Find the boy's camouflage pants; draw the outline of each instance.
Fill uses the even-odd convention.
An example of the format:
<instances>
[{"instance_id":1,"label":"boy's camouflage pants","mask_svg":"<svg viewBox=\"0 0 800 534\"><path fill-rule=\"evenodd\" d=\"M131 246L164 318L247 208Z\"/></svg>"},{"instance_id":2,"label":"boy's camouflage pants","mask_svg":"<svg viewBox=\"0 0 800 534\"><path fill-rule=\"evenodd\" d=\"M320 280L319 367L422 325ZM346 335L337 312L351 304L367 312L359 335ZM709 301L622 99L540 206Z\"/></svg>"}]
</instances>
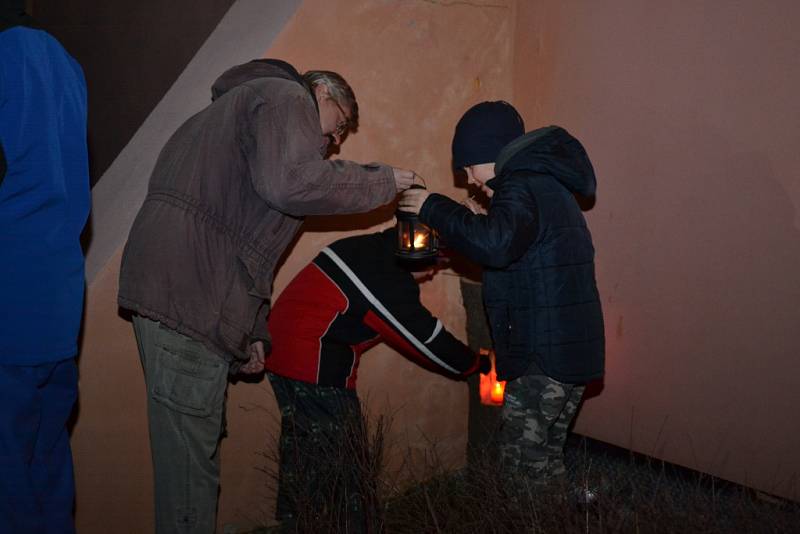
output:
<instances>
[{"instance_id":1,"label":"boy's camouflage pants","mask_svg":"<svg viewBox=\"0 0 800 534\"><path fill-rule=\"evenodd\" d=\"M533 485L546 485L563 481L566 471L563 459L563 449L570 425L575 415L585 388L585 385L565 384L543 375L530 375L509 381L505 390L505 399L501 414L501 424L496 437L498 450L504 471Z\"/></svg>"}]
</instances>

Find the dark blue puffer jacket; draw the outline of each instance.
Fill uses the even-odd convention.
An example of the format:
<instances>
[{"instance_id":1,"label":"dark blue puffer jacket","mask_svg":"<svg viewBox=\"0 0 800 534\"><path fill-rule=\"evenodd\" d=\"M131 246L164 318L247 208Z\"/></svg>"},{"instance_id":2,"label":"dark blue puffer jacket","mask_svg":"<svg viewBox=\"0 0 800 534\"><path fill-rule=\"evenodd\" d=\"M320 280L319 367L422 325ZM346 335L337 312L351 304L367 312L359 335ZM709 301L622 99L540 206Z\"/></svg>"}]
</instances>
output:
<instances>
[{"instance_id":1,"label":"dark blue puffer jacket","mask_svg":"<svg viewBox=\"0 0 800 534\"><path fill-rule=\"evenodd\" d=\"M441 195L431 194L420 211L421 220L437 229L448 245L484 266L484 299L496 350L498 378L508 380L527 374L543 373L564 383L584 383L601 377L604 369L604 333L602 311L594 273L594 250L590 233L574 193L593 197L596 187L594 171L583 146L561 127L552 126L533 131L513 141L501 151L495 166L497 177L487 182L494 192L488 216L475 215L463 206Z\"/></svg>"}]
</instances>

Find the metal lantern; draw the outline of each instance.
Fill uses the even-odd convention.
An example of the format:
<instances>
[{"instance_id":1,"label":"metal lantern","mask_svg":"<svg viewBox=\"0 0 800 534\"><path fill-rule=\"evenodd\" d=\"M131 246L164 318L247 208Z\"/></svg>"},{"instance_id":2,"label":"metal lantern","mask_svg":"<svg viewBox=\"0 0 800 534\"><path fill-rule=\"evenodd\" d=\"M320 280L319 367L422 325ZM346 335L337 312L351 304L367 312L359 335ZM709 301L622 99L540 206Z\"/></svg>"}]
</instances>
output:
<instances>
[{"instance_id":1,"label":"metal lantern","mask_svg":"<svg viewBox=\"0 0 800 534\"><path fill-rule=\"evenodd\" d=\"M413 260L433 257L437 255L439 249L439 245L437 232L421 222L417 214L399 210L396 212L397 222L397 245L395 253L400 258ZM413 185L412 188L424 188L421 186L417 185Z\"/></svg>"}]
</instances>

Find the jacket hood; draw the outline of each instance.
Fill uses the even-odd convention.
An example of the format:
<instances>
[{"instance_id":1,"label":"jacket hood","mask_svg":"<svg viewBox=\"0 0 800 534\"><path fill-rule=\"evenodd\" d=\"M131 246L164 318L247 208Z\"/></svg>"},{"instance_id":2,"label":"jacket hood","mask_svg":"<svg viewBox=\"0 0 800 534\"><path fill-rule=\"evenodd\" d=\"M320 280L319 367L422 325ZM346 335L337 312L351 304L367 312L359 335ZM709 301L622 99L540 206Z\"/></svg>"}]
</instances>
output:
<instances>
[{"instance_id":1,"label":"jacket hood","mask_svg":"<svg viewBox=\"0 0 800 534\"><path fill-rule=\"evenodd\" d=\"M217 99L233 88L255 79L268 77L285 79L297 82L307 90L318 107L314 93L297 70L287 62L275 59L256 59L244 64L234 66L223 73L212 85L212 101Z\"/></svg>"},{"instance_id":2,"label":"jacket hood","mask_svg":"<svg viewBox=\"0 0 800 534\"><path fill-rule=\"evenodd\" d=\"M512 172L523 170L550 175L572 192L589 197L594 196L596 191L596 179L593 167L585 150L581 143L564 129L558 126L549 126L534 130L512 141L502 149L495 164L495 174L499 177Z\"/></svg>"}]
</instances>

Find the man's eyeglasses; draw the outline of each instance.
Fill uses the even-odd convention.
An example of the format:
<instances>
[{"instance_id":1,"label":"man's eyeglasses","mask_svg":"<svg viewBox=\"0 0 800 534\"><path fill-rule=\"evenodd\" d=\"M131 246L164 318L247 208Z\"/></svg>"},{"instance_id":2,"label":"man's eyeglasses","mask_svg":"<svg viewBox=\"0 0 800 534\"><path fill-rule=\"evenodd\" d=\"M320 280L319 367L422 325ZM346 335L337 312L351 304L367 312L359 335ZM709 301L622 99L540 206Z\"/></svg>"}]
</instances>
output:
<instances>
[{"instance_id":1,"label":"man's eyeglasses","mask_svg":"<svg viewBox=\"0 0 800 534\"><path fill-rule=\"evenodd\" d=\"M340 137L348 130L350 123L346 113L342 107L336 99L329 97L334 103L342 115L343 119L337 122L335 129L335 134Z\"/></svg>"}]
</instances>

